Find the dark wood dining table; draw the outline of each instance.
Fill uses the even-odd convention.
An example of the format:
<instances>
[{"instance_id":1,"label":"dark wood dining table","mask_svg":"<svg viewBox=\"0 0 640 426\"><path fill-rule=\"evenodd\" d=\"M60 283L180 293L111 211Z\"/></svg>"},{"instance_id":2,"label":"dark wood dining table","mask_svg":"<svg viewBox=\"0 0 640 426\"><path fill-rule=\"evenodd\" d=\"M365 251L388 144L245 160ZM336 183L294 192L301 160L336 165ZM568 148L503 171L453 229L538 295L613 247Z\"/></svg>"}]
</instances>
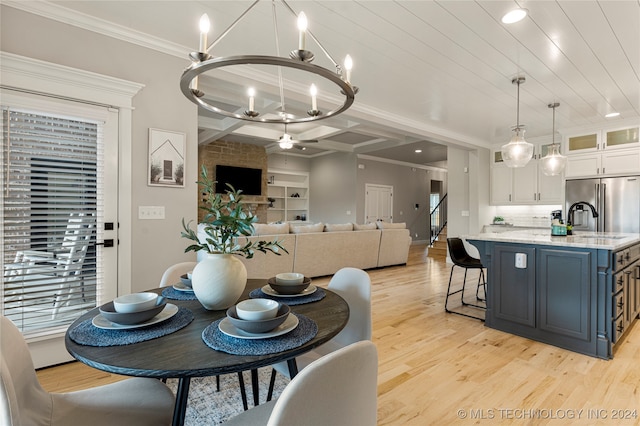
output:
<instances>
[{"instance_id":1,"label":"dark wood dining table","mask_svg":"<svg viewBox=\"0 0 640 426\"><path fill-rule=\"evenodd\" d=\"M184 423L191 377L206 377L252 370L284 361L289 361L289 366L295 368L295 357L307 352L331 339L343 329L349 317L349 307L345 300L334 292L323 288L327 295L320 301L291 306L291 311L314 320L318 327L317 335L309 341L296 348L266 355L234 355L212 349L202 341L202 331L214 321L226 316L225 310L213 311L206 310L197 300L167 300L172 304L189 309L194 315L194 320L184 328L162 337L134 344L103 347L83 345L74 342L66 332L65 343L68 351L76 360L97 369L112 373L130 376L157 378L178 378L178 385L174 412L173 425L180 425ZM240 300L247 299L250 291L266 285L267 280L250 279ZM68 329L71 330L82 322L99 314L99 309L95 308L76 320ZM161 293L163 288L148 290Z\"/></svg>"}]
</instances>

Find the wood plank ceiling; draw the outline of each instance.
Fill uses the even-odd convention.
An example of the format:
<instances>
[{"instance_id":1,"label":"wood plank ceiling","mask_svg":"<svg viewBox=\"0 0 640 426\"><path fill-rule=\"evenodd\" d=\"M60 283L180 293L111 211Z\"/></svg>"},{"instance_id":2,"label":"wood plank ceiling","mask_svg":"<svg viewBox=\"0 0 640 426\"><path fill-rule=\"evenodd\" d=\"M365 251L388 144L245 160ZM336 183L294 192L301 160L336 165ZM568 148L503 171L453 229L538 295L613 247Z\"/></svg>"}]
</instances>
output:
<instances>
[{"instance_id":1,"label":"wood plank ceiling","mask_svg":"<svg viewBox=\"0 0 640 426\"><path fill-rule=\"evenodd\" d=\"M507 142L516 119L516 86L510 82L516 74L527 77L520 91L520 122L527 126L527 138L550 137L552 113L547 104L560 101L556 114L556 127L562 132L570 129L623 125L640 122L640 0L486 1L449 0L441 1L289 1L293 10L306 12L310 30L338 63L348 53L354 58L353 83L361 89L352 108L342 115L308 125L291 125L288 132L301 139L319 139L320 143L306 145L307 150L290 150L298 155L316 156L335 151L348 151L417 164L441 164L446 158L446 145L495 148ZM253 2L247 1L57 1L39 5L11 0L2 3L58 19L123 38L128 31L139 40L152 40L154 48L184 57L198 46L198 19L203 12L212 18L211 42ZM216 56L247 54L276 54L272 3L267 0L256 6L212 52ZM275 140L285 131L281 126L249 123L204 113L200 117L200 143L206 143L223 137L267 146L269 152L280 152ZM247 83L240 68L236 74L224 73L202 81L208 96L232 109L245 109ZM282 57L297 44L295 20L275 1L278 44ZM259 94L257 104L275 112L280 100L277 84L256 80ZM291 112L308 110L308 96L298 88L286 102ZM503 14L516 7L526 8L529 14L522 22L505 26L500 20ZM333 67L311 41L308 47L316 53L316 64ZM321 91L318 98L321 107L336 97ZM609 119L604 117L609 112L620 112L620 117ZM416 156L415 148L423 148L423 153Z\"/></svg>"}]
</instances>

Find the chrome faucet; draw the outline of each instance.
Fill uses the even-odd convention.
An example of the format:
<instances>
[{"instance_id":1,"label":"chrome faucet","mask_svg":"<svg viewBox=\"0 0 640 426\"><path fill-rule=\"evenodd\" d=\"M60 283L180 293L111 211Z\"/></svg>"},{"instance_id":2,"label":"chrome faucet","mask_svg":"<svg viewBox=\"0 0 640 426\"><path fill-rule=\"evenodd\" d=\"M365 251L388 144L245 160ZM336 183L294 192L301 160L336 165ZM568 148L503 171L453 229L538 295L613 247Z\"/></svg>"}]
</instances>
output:
<instances>
[{"instance_id":1,"label":"chrome faucet","mask_svg":"<svg viewBox=\"0 0 640 426\"><path fill-rule=\"evenodd\" d=\"M594 206L589 203L585 201L580 201L572 204L569 208L567 215L567 225L572 227L573 223L574 212L577 208L577 206L582 205L587 205L591 209L592 215L596 219L599 215ZM567 234L571 236L571 229L567 229Z\"/></svg>"}]
</instances>

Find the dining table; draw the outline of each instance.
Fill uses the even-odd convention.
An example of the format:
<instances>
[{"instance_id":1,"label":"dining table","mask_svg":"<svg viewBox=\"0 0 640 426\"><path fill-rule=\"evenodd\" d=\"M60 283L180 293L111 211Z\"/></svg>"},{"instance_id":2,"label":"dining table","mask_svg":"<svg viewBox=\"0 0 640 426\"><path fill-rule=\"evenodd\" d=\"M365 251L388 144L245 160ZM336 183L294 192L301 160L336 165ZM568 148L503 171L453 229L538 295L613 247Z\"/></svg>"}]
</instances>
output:
<instances>
[{"instance_id":1,"label":"dining table","mask_svg":"<svg viewBox=\"0 0 640 426\"><path fill-rule=\"evenodd\" d=\"M68 329L65 338L66 350L77 360L96 369L120 375L164 379L173 378L178 380L172 425L184 425L190 382L191 378L212 376L250 371L287 360L292 376L297 373L295 358L323 344L338 334L345 326L349 317L349 306L341 296L326 288L317 287L314 298L307 302L301 297L277 297L271 291L266 297L288 304L299 322L293 331L275 337L240 339L220 332L222 322L226 317L226 310L206 310L194 296L188 300L166 299L178 313L170 320L144 327L116 331L104 330L93 325L100 315L99 307L92 309L76 320ZM252 297L265 297L267 279L249 279L239 301ZM142 341L129 342L129 333L147 329L158 336ZM166 287L147 290L165 295L172 289ZM178 330L169 329L179 316L183 322ZM244 353L244 344L260 349L249 353Z\"/></svg>"}]
</instances>

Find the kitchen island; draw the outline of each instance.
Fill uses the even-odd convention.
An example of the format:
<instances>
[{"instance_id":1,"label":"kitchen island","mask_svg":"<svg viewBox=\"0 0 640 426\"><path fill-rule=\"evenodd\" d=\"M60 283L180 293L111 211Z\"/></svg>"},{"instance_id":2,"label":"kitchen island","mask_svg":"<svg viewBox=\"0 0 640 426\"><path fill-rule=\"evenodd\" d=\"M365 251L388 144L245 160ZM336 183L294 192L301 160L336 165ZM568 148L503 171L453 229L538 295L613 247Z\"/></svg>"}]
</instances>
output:
<instances>
[{"instance_id":1,"label":"kitchen island","mask_svg":"<svg viewBox=\"0 0 640 426\"><path fill-rule=\"evenodd\" d=\"M496 233L482 233L464 238L478 249L483 264L487 269L487 307L485 324L489 327L599 358L609 359L613 357L616 345L640 314L640 234L582 233L570 236L551 236L549 230L530 230Z\"/></svg>"}]
</instances>

